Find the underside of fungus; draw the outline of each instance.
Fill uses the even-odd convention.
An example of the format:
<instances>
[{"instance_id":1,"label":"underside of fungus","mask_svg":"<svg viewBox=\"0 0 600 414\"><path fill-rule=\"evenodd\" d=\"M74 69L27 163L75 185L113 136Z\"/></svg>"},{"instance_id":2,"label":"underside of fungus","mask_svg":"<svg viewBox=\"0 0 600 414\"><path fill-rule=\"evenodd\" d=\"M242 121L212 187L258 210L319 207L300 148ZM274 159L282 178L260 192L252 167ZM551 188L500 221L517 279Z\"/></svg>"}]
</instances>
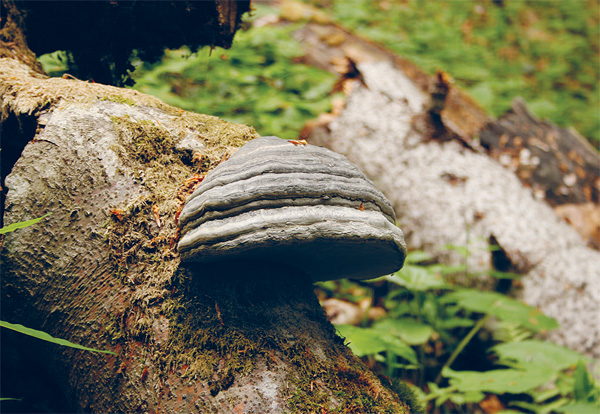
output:
<instances>
[{"instance_id":1,"label":"underside of fungus","mask_svg":"<svg viewBox=\"0 0 600 414\"><path fill-rule=\"evenodd\" d=\"M184 262L248 261L279 262L302 269L315 281L348 278L368 279L391 273L401 268L405 257L405 245L402 233L396 226L394 213L390 204L384 196L363 173L343 156L321 147L283 140L276 137L261 137L249 142L229 159L212 170L187 201L179 219L182 230L178 248Z\"/></svg>"}]
</instances>

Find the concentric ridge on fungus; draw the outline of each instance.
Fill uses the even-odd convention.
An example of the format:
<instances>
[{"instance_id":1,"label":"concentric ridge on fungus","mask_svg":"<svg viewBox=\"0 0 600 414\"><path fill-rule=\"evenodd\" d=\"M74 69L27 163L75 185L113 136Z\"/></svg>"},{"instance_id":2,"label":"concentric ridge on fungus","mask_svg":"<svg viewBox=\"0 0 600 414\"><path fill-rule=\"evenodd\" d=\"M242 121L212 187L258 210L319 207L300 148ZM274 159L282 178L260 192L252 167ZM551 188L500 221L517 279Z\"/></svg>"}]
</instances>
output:
<instances>
[{"instance_id":1,"label":"concentric ridge on fungus","mask_svg":"<svg viewBox=\"0 0 600 414\"><path fill-rule=\"evenodd\" d=\"M183 236L177 246L184 262L205 262L225 260L254 260L282 262L305 270L313 280L330 280L348 277L366 279L391 273L401 268L405 257L405 245L402 233L395 225L394 212L388 200L361 171L343 156L321 147L310 145L300 145L275 137L261 137L249 142L229 159L212 170L187 201L179 218Z\"/></svg>"}]
</instances>

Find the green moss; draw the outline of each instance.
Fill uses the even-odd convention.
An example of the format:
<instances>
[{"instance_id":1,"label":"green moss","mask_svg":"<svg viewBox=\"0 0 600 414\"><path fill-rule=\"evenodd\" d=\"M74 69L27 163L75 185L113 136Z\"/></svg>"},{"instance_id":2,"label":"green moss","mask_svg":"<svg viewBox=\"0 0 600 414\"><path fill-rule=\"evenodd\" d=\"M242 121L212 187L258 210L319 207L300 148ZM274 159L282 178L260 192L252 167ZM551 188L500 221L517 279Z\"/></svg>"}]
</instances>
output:
<instances>
[{"instance_id":1,"label":"green moss","mask_svg":"<svg viewBox=\"0 0 600 414\"><path fill-rule=\"evenodd\" d=\"M112 117L113 124L120 142L127 153L127 160L129 165L134 160L139 163L146 164L152 161L163 159L162 161L169 161L169 157L172 156L174 144L174 138L168 130L150 120L133 121L128 115L121 117Z\"/></svg>"},{"instance_id":2,"label":"green moss","mask_svg":"<svg viewBox=\"0 0 600 414\"><path fill-rule=\"evenodd\" d=\"M119 142L113 149L127 168L123 173L131 175L140 187L140 195L123 205L110 209L106 232L116 279L131 287L135 293L131 299L130 306L138 309L139 314L127 327L124 321L116 321L109 329L109 336L115 339L135 337L139 339L152 338L152 324L165 310L173 311L181 306L171 299L172 281L181 261L176 251L178 228L175 218L193 187L189 185L188 179L206 173L245 142L257 135L252 128L231 124L213 117L177 111L173 107L172 120L167 127L152 119L134 120L128 115L111 118ZM191 133L204 142L206 150L201 162L196 162L183 156L182 152L175 150L176 143L183 135Z\"/></svg>"},{"instance_id":3,"label":"green moss","mask_svg":"<svg viewBox=\"0 0 600 414\"><path fill-rule=\"evenodd\" d=\"M131 106L135 106L138 104L132 99L124 97L121 95L114 95L112 96L102 97L100 100L104 101L105 100L117 103L126 104Z\"/></svg>"},{"instance_id":4,"label":"green moss","mask_svg":"<svg viewBox=\"0 0 600 414\"><path fill-rule=\"evenodd\" d=\"M397 393L401 400L407 404L410 409L411 414L426 414L426 404L423 399L424 393L420 388L405 381L394 379L392 382L392 390Z\"/></svg>"}]
</instances>

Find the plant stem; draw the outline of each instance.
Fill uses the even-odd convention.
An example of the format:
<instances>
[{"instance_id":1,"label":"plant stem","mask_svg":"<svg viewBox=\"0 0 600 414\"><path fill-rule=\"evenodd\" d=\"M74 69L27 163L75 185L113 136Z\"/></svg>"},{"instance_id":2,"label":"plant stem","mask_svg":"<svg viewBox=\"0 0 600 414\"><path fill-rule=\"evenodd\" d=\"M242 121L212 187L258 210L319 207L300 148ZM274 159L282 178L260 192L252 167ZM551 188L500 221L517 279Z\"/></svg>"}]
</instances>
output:
<instances>
[{"instance_id":1,"label":"plant stem","mask_svg":"<svg viewBox=\"0 0 600 414\"><path fill-rule=\"evenodd\" d=\"M388 350L386 352L386 356L387 374L388 378L392 378L395 376L393 375L395 370L394 365L396 362L396 356L392 351Z\"/></svg>"},{"instance_id":2,"label":"plant stem","mask_svg":"<svg viewBox=\"0 0 600 414\"><path fill-rule=\"evenodd\" d=\"M446 362L440 371L435 381L436 384L439 384L442 378L442 373L445 367L449 367L463 350L473 337L483 326L488 319L489 319L490 315L486 315L481 318L466 336L462 340Z\"/></svg>"},{"instance_id":3,"label":"plant stem","mask_svg":"<svg viewBox=\"0 0 600 414\"><path fill-rule=\"evenodd\" d=\"M458 391L459 387L457 385L453 385L446 388L440 389L440 391L444 391L445 394L450 393L454 393L452 392ZM441 394L431 393L422 398L422 402L427 402L434 399L439 397L440 395Z\"/></svg>"}]
</instances>

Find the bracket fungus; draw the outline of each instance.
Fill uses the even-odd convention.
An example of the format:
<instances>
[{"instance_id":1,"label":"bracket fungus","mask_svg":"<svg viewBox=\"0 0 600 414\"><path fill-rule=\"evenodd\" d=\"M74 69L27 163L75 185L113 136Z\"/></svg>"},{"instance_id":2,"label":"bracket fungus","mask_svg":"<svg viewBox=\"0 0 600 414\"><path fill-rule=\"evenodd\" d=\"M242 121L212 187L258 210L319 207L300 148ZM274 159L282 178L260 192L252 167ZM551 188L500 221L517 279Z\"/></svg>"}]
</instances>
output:
<instances>
[{"instance_id":1,"label":"bracket fungus","mask_svg":"<svg viewBox=\"0 0 600 414\"><path fill-rule=\"evenodd\" d=\"M394 212L388 200L360 170L343 156L324 148L295 141L288 141L275 137L261 137L248 142L229 159L212 170L186 202L179 218L182 236L178 246L183 262L256 261L278 262L301 269L314 281L333 280L343 278L367 279L389 274L401 268L405 260L406 248L402 232L395 224Z\"/></svg>"}]
</instances>

